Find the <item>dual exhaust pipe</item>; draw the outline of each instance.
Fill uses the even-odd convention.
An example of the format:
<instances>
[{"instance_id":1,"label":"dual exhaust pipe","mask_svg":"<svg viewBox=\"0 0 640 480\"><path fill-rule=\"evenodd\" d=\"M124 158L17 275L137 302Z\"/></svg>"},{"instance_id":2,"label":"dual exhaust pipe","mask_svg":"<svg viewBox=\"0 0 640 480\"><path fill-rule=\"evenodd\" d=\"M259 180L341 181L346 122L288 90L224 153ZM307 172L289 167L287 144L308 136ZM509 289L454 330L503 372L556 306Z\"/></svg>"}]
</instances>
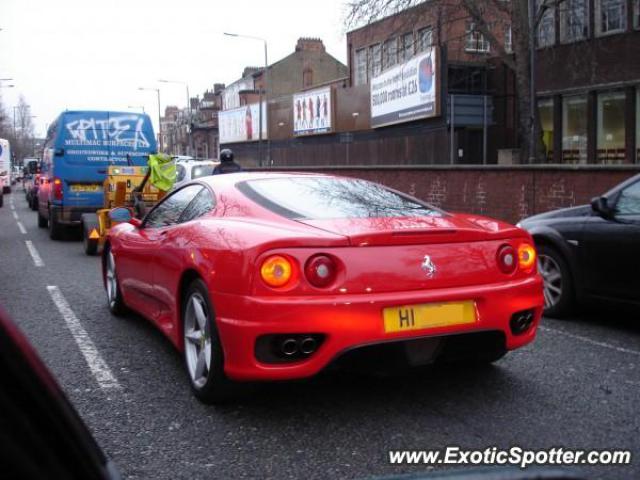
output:
<instances>
[{"instance_id":1,"label":"dual exhaust pipe","mask_svg":"<svg viewBox=\"0 0 640 480\"><path fill-rule=\"evenodd\" d=\"M313 354L317 350L318 344L315 338L308 336L310 337L294 338L290 337L283 340L280 345L280 350L283 355L287 357L291 357L299 354L306 356Z\"/></svg>"}]
</instances>

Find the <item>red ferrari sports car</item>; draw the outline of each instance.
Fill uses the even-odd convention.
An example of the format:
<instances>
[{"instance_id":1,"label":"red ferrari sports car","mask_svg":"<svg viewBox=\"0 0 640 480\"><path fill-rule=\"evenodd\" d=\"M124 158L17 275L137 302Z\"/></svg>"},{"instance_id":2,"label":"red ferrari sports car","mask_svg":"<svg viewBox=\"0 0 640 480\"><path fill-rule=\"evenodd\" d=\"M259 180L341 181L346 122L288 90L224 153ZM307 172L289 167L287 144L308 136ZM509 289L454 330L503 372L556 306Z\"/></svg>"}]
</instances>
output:
<instances>
[{"instance_id":1,"label":"red ferrari sports car","mask_svg":"<svg viewBox=\"0 0 640 480\"><path fill-rule=\"evenodd\" d=\"M350 362L371 365L401 360L409 365L423 365L437 360L493 361L533 340L544 304L542 281L537 272L536 252L530 235L522 229L485 217L447 213L407 195L364 180L317 174L238 173L201 178L169 194L141 220L131 218L127 209L112 210L112 220L123 222L112 228L103 252L103 272L109 307L115 315L130 307L157 325L184 355L191 384L198 399L213 402L229 398L240 382L295 379L312 376L331 365Z\"/></svg>"}]
</instances>

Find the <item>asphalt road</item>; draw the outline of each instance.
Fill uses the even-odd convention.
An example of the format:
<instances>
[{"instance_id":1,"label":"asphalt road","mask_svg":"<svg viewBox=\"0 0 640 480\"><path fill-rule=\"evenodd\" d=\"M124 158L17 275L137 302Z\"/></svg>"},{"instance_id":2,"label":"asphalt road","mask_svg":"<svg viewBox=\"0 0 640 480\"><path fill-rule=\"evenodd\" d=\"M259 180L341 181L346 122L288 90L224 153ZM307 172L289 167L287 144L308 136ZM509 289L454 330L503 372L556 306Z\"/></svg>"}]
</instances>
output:
<instances>
[{"instance_id":1,"label":"asphalt road","mask_svg":"<svg viewBox=\"0 0 640 480\"><path fill-rule=\"evenodd\" d=\"M333 374L300 383L268 385L237 405L217 407L201 405L191 394L181 358L168 341L145 320L134 315L119 320L108 313L99 271L99 259L85 256L78 241L50 241L46 231L37 228L36 214L28 209L20 188L0 208L0 301L49 366L106 453L112 457L126 479L261 478L297 479L358 478L427 470L424 466L389 465L389 449L429 449L455 445L470 448L519 446L523 448L630 449L635 457L632 466L577 468L592 478L630 479L640 477L640 315L609 310L563 321L545 319L536 341L528 347L512 353L492 367L460 369L436 369L392 377ZM101 387L80 351L67 321L58 310L47 287L57 286L116 382L116 387ZM45 266L37 267L24 241L31 241Z\"/></svg>"}]
</instances>

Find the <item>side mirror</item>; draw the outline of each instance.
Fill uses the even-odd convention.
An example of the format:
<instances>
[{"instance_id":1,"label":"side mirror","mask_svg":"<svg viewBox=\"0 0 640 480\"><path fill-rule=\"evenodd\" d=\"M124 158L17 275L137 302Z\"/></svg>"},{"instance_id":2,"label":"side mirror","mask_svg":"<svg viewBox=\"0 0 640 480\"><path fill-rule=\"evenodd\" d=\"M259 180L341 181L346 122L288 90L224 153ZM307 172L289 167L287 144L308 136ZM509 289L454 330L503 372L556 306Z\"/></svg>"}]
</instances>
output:
<instances>
[{"instance_id":1,"label":"side mirror","mask_svg":"<svg viewBox=\"0 0 640 480\"><path fill-rule=\"evenodd\" d=\"M127 208L122 207L118 207L109 211L108 215L111 221L118 223L123 223L130 222L133 217L130 210Z\"/></svg>"},{"instance_id":2,"label":"side mirror","mask_svg":"<svg viewBox=\"0 0 640 480\"><path fill-rule=\"evenodd\" d=\"M142 224L142 220L138 219L140 218L132 217L129 221L130 224L137 228L141 228Z\"/></svg>"},{"instance_id":3,"label":"side mirror","mask_svg":"<svg viewBox=\"0 0 640 480\"><path fill-rule=\"evenodd\" d=\"M612 208L608 204L608 199L603 196L599 197L595 197L591 200L591 204L592 210L605 219L609 219L613 217L614 212Z\"/></svg>"}]
</instances>

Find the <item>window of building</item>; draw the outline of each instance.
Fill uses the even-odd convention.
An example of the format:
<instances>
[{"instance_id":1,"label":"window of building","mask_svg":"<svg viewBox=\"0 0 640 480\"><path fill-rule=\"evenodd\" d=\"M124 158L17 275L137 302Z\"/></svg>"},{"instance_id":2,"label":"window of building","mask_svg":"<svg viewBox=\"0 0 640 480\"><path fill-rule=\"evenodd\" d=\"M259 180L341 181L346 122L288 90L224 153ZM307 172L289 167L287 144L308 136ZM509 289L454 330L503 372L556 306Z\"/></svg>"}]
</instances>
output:
<instances>
[{"instance_id":1,"label":"window of building","mask_svg":"<svg viewBox=\"0 0 640 480\"><path fill-rule=\"evenodd\" d=\"M607 92L598 94L597 105L597 162L611 164L624 163L625 157L625 99L626 97L624 92Z\"/></svg>"},{"instance_id":2,"label":"window of building","mask_svg":"<svg viewBox=\"0 0 640 480\"><path fill-rule=\"evenodd\" d=\"M562 161L566 163L586 163L587 159L587 120L588 116L586 95L576 95L563 97L563 106L562 157Z\"/></svg>"},{"instance_id":3,"label":"window of building","mask_svg":"<svg viewBox=\"0 0 640 480\"><path fill-rule=\"evenodd\" d=\"M541 0L536 0L536 12L541 8L545 9L539 22L537 36L537 47L543 47L550 46L555 44L555 7L543 6Z\"/></svg>"},{"instance_id":4,"label":"window of building","mask_svg":"<svg viewBox=\"0 0 640 480\"><path fill-rule=\"evenodd\" d=\"M380 74L382 70L382 50L380 44L376 44L369 47L369 77L370 79Z\"/></svg>"},{"instance_id":5,"label":"window of building","mask_svg":"<svg viewBox=\"0 0 640 480\"><path fill-rule=\"evenodd\" d=\"M553 126L553 117L554 103L552 98L538 100L538 111L540 119L542 134L542 138L545 148L547 162L553 162L554 131Z\"/></svg>"},{"instance_id":6,"label":"window of building","mask_svg":"<svg viewBox=\"0 0 640 480\"><path fill-rule=\"evenodd\" d=\"M474 22L467 22L466 29L466 33L465 50L468 52L490 52L490 44L478 30L477 32Z\"/></svg>"},{"instance_id":7,"label":"window of building","mask_svg":"<svg viewBox=\"0 0 640 480\"><path fill-rule=\"evenodd\" d=\"M589 34L589 4L588 0L565 0L560 6L560 36L561 42L572 42L581 40L587 38Z\"/></svg>"},{"instance_id":8,"label":"window of building","mask_svg":"<svg viewBox=\"0 0 640 480\"><path fill-rule=\"evenodd\" d=\"M356 50L354 62L355 68L355 86L366 84L368 82L367 69L367 48L363 48Z\"/></svg>"},{"instance_id":9,"label":"window of building","mask_svg":"<svg viewBox=\"0 0 640 480\"><path fill-rule=\"evenodd\" d=\"M640 0L634 0L634 16L633 14L634 22L634 28L636 29L640 29Z\"/></svg>"},{"instance_id":10,"label":"window of building","mask_svg":"<svg viewBox=\"0 0 640 480\"><path fill-rule=\"evenodd\" d=\"M400 37L400 42L401 42L399 54L399 61L404 62L411 58L414 54L414 42L413 33L406 33Z\"/></svg>"},{"instance_id":11,"label":"window of building","mask_svg":"<svg viewBox=\"0 0 640 480\"><path fill-rule=\"evenodd\" d=\"M514 52L513 51L512 30L512 29L511 25L507 25L505 28L504 43L504 48L505 52L510 53Z\"/></svg>"},{"instance_id":12,"label":"window of building","mask_svg":"<svg viewBox=\"0 0 640 480\"><path fill-rule=\"evenodd\" d=\"M303 72L303 88L305 88L309 87L313 85L313 69L309 68L305 68Z\"/></svg>"},{"instance_id":13,"label":"window of building","mask_svg":"<svg viewBox=\"0 0 640 480\"><path fill-rule=\"evenodd\" d=\"M385 69L389 68L397 64L397 58L398 50L397 46L398 42L395 37L384 42L383 47L383 64L382 68Z\"/></svg>"},{"instance_id":14,"label":"window of building","mask_svg":"<svg viewBox=\"0 0 640 480\"><path fill-rule=\"evenodd\" d=\"M417 35L417 52L421 52L426 50L433 45L433 32L431 27L426 27L418 30Z\"/></svg>"},{"instance_id":15,"label":"window of building","mask_svg":"<svg viewBox=\"0 0 640 480\"><path fill-rule=\"evenodd\" d=\"M595 4L596 12L596 30L597 34L602 35L622 32L626 30L626 23L627 13L626 8L627 0L596 0Z\"/></svg>"}]
</instances>

